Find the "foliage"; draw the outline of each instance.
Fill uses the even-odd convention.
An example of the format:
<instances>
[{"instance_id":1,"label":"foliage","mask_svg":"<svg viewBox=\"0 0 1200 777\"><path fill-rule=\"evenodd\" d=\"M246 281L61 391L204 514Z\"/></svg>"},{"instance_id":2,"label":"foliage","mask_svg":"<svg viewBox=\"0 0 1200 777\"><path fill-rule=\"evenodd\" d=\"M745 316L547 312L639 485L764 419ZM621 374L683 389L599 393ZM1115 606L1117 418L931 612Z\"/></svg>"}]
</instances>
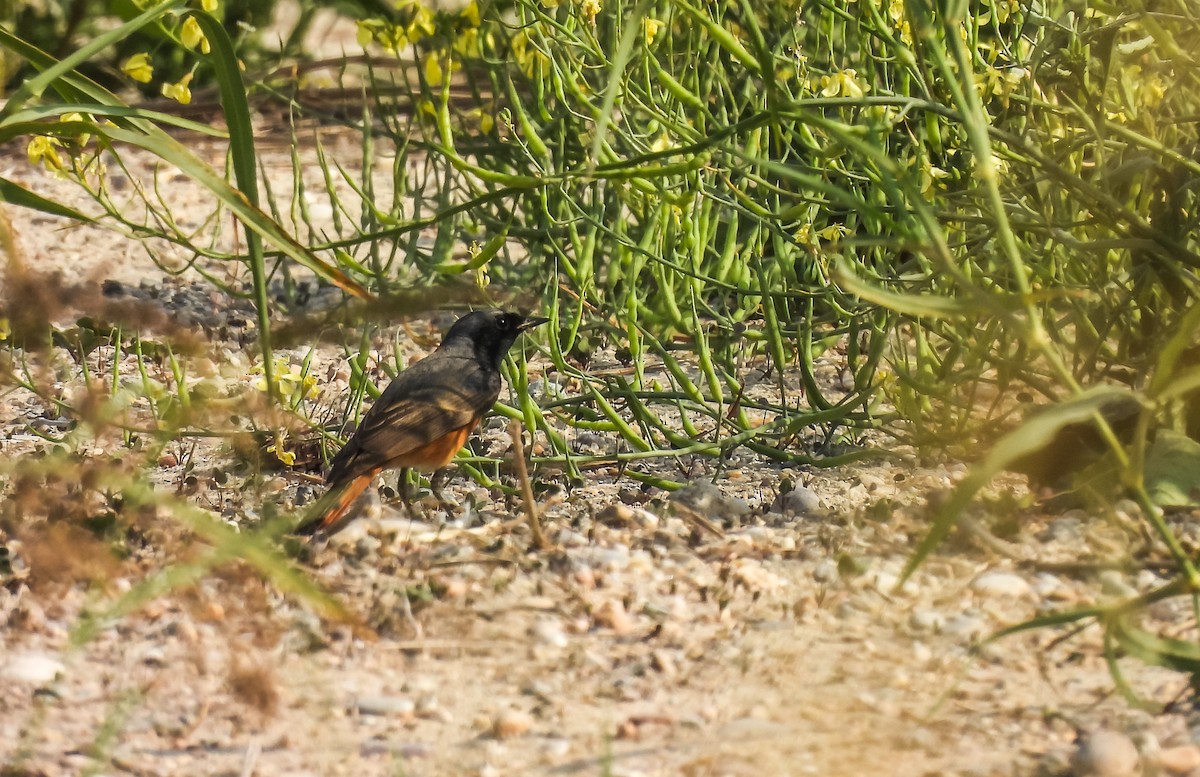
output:
<instances>
[{"instance_id":1,"label":"foliage","mask_svg":"<svg viewBox=\"0 0 1200 777\"><path fill-rule=\"evenodd\" d=\"M256 167L248 92L276 97L300 118L306 94L294 76L248 77L241 68L240 36L207 11L170 1L129 13L120 24L56 59L19 30L0 33L0 45L35 69L0 112L0 140L28 139L30 159L78 182L96 202L96 213L83 214L2 181L8 202L114 226L142 240L162 240L190 255L189 265L217 282L216 266L240 265L250 277L263 385L305 426L321 431L301 373L276 375L271 318L288 306L267 296L271 276L294 292L310 276L384 305L362 310L367 332L346 337L356 386L343 414L351 418L368 387L360 372L379 316L425 302L466 297L545 308L553 318L546 353L563 385L539 401L521 389L521 407L499 409L544 434L549 461L577 477L584 462L554 424L616 435L621 450L602 457L636 478L672 487L638 463L650 457L724 456L740 446L784 463L833 464L846 459L825 442L878 424L885 397L902 423L888 429L914 444L989 441L1011 426L1025 396L1066 403L1005 437L950 499L912 562L918 564L953 527L957 511L996 472L1067 424L1096 416L1105 398L1131 396L1144 410L1127 450L1101 421L1127 485L1181 572L1162 596L1200 592L1200 580L1141 480L1151 419L1174 414L1199 382L1191 351L1196 327L1196 109L1194 84L1200 28L1188 3L1108 9L1064 2L751 3L746 0L641 0L633 6L589 0L478 2L445 12L408 0L359 19L368 68L342 75L372 95L353 120L362 137L359 168L318 151L324 190L307 189L297 157L293 192L263 191ZM211 190L220 208L199 230L178 225L154 189L138 190L136 209L112 196L107 174L128 144L146 149ZM127 104L113 84L153 90L187 103L194 74L218 84L228 132ZM1186 649L1129 630L1133 602L1114 616L1113 644L1194 671ZM166 130L191 130L230 141L230 171L213 170ZM196 434L195 416L160 414L154 418L156 436ZM218 226L232 213L245 231L246 251L229 251ZM288 455L277 405L262 416L278 459ZM840 385L818 379L817 362L833 353L844 363ZM47 327L13 317L15 341L28 346ZM331 205L334 229L322 231L308 209L313 196ZM609 347L627 369L597 371L592 360ZM391 154L391 189L381 191L371 173ZM521 361L508 367L509 384L524 390L530 379ZM172 382L181 407L187 396L177 369ZM87 76L100 67L105 87Z\"/></svg>"},{"instance_id":2,"label":"foliage","mask_svg":"<svg viewBox=\"0 0 1200 777\"><path fill-rule=\"evenodd\" d=\"M11 2L0 4L0 25L22 41L56 58L64 58L94 38L150 9L153 4L131 0L104 2L100 0L67 0L63 2ZM153 96L159 96L159 83L175 83L194 71L196 62L189 51L197 46L194 31L184 18L168 15L160 17L153 23L134 29L80 65L79 72L111 88L118 87L131 73L130 61L134 60L157 74L154 87L144 87ZM206 0L202 4L206 11L216 14L241 43L241 54L257 64L264 61L267 54L257 33L261 27L269 22L276 3L270 0ZM3 87L7 91L32 74L31 62L22 63L9 49L4 60ZM200 83L211 83L213 73L201 71ZM143 85L152 81L148 71L145 78L133 79Z\"/></svg>"}]
</instances>

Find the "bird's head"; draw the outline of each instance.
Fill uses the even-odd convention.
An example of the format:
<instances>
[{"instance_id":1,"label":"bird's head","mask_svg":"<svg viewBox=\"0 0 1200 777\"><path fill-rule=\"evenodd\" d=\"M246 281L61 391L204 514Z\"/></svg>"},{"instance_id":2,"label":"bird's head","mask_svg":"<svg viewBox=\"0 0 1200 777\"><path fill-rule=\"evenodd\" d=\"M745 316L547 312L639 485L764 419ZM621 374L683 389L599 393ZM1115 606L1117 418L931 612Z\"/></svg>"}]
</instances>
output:
<instances>
[{"instance_id":1,"label":"bird's head","mask_svg":"<svg viewBox=\"0 0 1200 777\"><path fill-rule=\"evenodd\" d=\"M528 329L546 322L547 317L527 316L514 312L492 309L471 312L463 316L448 330L441 347L462 347L469 342L472 350L482 362L497 368L519 335Z\"/></svg>"}]
</instances>

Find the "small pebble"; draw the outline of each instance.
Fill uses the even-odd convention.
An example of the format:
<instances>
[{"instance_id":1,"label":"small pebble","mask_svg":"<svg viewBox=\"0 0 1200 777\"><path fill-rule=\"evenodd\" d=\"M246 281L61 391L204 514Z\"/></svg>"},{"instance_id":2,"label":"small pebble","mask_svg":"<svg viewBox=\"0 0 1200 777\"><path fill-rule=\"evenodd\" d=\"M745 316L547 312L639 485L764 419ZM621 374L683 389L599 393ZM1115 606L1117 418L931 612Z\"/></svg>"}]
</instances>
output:
<instances>
[{"instance_id":1,"label":"small pebble","mask_svg":"<svg viewBox=\"0 0 1200 777\"><path fill-rule=\"evenodd\" d=\"M1138 591L1128 583L1124 575L1116 570L1110 569L1101 571L1098 576L1102 591L1105 595L1116 598L1131 598L1137 596Z\"/></svg>"},{"instance_id":2,"label":"small pebble","mask_svg":"<svg viewBox=\"0 0 1200 777\"><path fill-rule=\"evenodd\" d=\"M779 494L772 504L770 509L775 512L799 516L809 515L819 511L822 507L821 499L815 491L805 486L796 486L792 490Z\"/></svg>"},{"instance_id":3,"label":"small pebble","mask_svg":"<svg viewBox=\"0 0 1200 777\"><path fill-rule=\"evenodd\" d=\"M508 709L497 714L492 722L491 730L493 735L499 739L505 739L520 736L529 731L534 726L534 718L529 714L520 710Z\"/></svg>"},{"instance_id":4,"label":"small pebble","mask_svg":"<svg viewBox=\"0 0 1200 777\"><path fill-rule=\"evenodd\" d=\"M973 591L987 596L1021 598L1032 596L1032 590L1028 582L1020 576L1014 573L1002 571L989 571L978 576L971 582L970 587Z\"/></svg>"},{"instance_id":5,"label":"small pebble","mask_svg":"<svg viewBox=\"0 0 1200 777\"><path fill-rule=\"evenodd\" d=\"M940 631L949 636L958 637L971 641L983 638L989 630L986 622L978 616L965 614L946 620Z\"/></svg>"},{"instance_id":6,"label":"small pebble","mask_svg":"<svg viewBox=\"0 0 1200 777\"><path fill-rule=\"evenodd\" d=\"M837 563L831 559L824 559L816 564L812 572L812 576L817 583L827 584L835 582L839 577L839 572Z\"/></svg>"},{"instance_id":7,"label":"small pebble","mask_svg":"<svg viewBox=\"0 0 1200 777\"><path fill-rule=\"evenodd\" d=\"M407 697L387 696L365 696L356 698L352 706L357 713L364 715L409 717L415 713L416 707L415 703Z\"/></svg>"},{"instance_id":8,"label":"small pebble","mask_svg":"<svg viewBox=\"0 0 1200 777\"><path fill-rule=\"evenodd\" d=\"M674 678L678 673L676 663L669 651L662 649L656 649L651 655L651 665L660 672L667 678Z\"/></svg>"},{"instance_id":9,"label":"small pebble","mask_svg":"<svg viewBox=\"0 0 1200 777\"><path fill-rule=\"evenodd\" d=\"M1162 749L1158 755L1157 762L1162 771L1169 775L1177 775L1181 777L1191 774L1200 768L1200 748L1194 745L1184 745Z\"/></svg>"},{"instance_id":10,"label":"small pebble","mask_svg":"<svg viewBox=\"0 0 1200 777\"><path fill-rule=\"evenodd\" d=\"M420 718L447 722L451 719L449 713L441 707L437 697L431 694L425 694L417 699L414 709L415 715Z\"/></svg>"},{"instance_id":11,"label":"small pebble","mask_svg":"<svg viewBox=\"0 0 1200 777\"><path fill-rule=\"evenodd\" d=\"M909 625L914 631L923 632L932 632L936 633L942 631L946 623L946 619L943 614L935 610L928 608L917 607L912 610L909 616Z\"/></svg>"},{"instance_id":12,"label":"small pebble","mask_svg":"<svg viewBox=\"0 0 1200 777\"><path fill-rule=\"evenodd\" d=\"M634 619L628 614L622 602L618 599L609 599L601 603L592 614L598 625L609 628L618 635L626 634L632 631L635 625Z\"/></svg>"},{"instance_id":13,"label":"small pebble","mask_svg":"<svg viewBox=\"0 0 1200 777\"><path fill-rule=\"evenodd\" d=\"M536 643L556 648L565 648L568 644L568 638L560 621L552 618L540 618L531 626L529 631L530 635Z\"/></svg>"},{"instance_id":14,"label":"small pebble","mask_svg":"<svg viewBox=\"0 0 1200 777\"><path fill-rule=\"evenodd\" d=\"M12 657L6 662L0 675L15 682L25 683L37 686L43 686L53 682L65 671L65 666L59 661L48 656L36 654L25 654Z\"/></svg>"},{"instance_id":15,"label":"small pebble","mask_svg":"<svg viewBox=\"0 0 1200 777\"><path fill-rule=\"evenodd\" d=\"M1067 544L1076 544L1084 541L1084 533L1081 519L1074 515L1068 514L1051 522L1044 532L1039 535L1039 539L1046 541L1054 541Z\"/></svg>"},{"instance_id":16,"label":"small pebble","mask_svg":"<svg viewBox=\"0 0 1200 777\"><path fill-rule=\"evenodd\" d=\"M1133 777L1138 774L1139 753L1131 739L1123 733L1108 729L1099 729L1088 734L1079 741L1075 751L1071 758L1071 766L1074 777Z\"/></svg>"},{"instance_id":17,"label":"small pebble","mask_svg":"<svg viewBox=\"0 0 1200 777\"><path fill-rule=\"evenodd\" d=\"M711 519L718 520L725 517L734 517L743 515L749 512L749 505L742 500L726 496L722 490L707 480L696 480L679 490L671 494L670 500L674 504Z\"/></svg>"}]
</instances>

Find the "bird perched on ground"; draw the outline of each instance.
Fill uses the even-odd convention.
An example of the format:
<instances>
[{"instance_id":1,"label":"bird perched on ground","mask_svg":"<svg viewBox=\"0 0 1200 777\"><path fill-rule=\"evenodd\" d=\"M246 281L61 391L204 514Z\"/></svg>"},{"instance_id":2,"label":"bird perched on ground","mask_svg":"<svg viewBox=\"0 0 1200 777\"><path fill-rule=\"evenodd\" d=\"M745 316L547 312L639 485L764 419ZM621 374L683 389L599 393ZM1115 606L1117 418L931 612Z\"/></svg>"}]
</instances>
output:
<instances>
[{"instance_id":1,"label":"bird perched on ground","mask_svg":"<svg viewBox=\"0 0 1200 777\"><path fill-rule=\"evenodd\" d=\"M1109 447L1096 422L1092 419L1062 425L1045 444L1009 463L1004 469L1027 475L1032 489L1036 492L1044 488L1073 491L1077 484L1073 482L1080 474L1109 454ZM1121 397L1107 402L1098 409L1120 443L1128 445L1133 438L1142 408L1138 401L1130 397ZM1046 412L1046 408L1032 413Z\"/></svg>"},{"instance_id":2,"label":"bird perched on ground","mask_svg":"<svg viewBox=\"0 0 1200 777\"><path fill-rule=\"evenodd\" d=\"M328 476L329 492L313 506L312 516L297 529L298 534L330 535L344 527L347 510L382 470L401 468L401 493L408 504L403 480L409 467L433 472L447 465L465 444L471 432L493 406L501 390L500 365L519 334L549 319L496 310L483 310L464 315L447 332L440 346L431 354L400 373L367 412L358 428L331 462Z\"/></svg>"}]
</instances>

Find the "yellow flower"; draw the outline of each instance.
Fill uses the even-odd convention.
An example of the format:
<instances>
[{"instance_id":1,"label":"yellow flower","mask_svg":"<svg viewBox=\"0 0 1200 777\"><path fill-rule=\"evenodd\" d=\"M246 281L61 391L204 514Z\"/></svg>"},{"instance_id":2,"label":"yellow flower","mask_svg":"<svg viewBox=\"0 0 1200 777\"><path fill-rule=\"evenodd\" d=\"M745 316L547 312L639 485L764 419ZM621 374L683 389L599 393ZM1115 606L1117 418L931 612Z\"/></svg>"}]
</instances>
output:
<instances>
[{"instance_id":1,"label":"yellow flower","mask_svg":"<svg viewBox=\"0 0 1200 777\"><path fill-rule=\"evenodd\" d=\"M479 9L476 0L470 0L466 7L461 11L460 16L467 21L471 27L478 27L482 24Z\"/></svg>"},{"instance_id":2,"label":"yellow flower","mask_svg":"<svg viewBox=\"0 0 1200 777\"><path fill-rule=\"evenodd\" d=\"M180 38L184 46L189 49L195 49L198 45L201 52L205 54L210 53L211 49L210 44L200 28L199 24L194 17L189 16L184 22L180 31Z\"/></svg>"},{"instance_id":3,"label":"yellow flower","mask_svg":"<svg viewBox=\"0 0 1200 777\"><path fill-rule=\"evenodd\" d=\"M925 162L921 165L921 179L920 190L922 195L929 196L933 193L935 189L941 189L945 187L942 181L951 175L943 169Z\"/></svg>"},{"instance_id":4,"label":"yellow flower","mask_svg":"<svg viewBox=\"0 0 1200 777\"><path fill-rule=\"evenodd\" d=\"M857 81L855 69L849 68L832 75L821 76L820 83L822 88L820 94L825 97L831 97L842 96L854 98L862 97L867 89Z\"/></svg>"},{"instance_id":5,"label":"yellow flower","mask_svg":"<svg viewBox=\"0 0 1200 777\"><path fill-rule=\"evenodd\" d=\"M286 450L282 446L282 437L277 437L276 443L269 445L266 449L268 453L274 453L277 459L287 466L292 466L295 464L296 456L294 452Z\"/></svg>"},{"instance_id":6,"label":"yellow flower","mask_svg":"<svg viewBox=\"0 0 1200 777\"><path fill-rule=\"evenodd\" d=\"M8 318L0 318L0 342L7 341L11 333L11 326Z\"/></svg>"},{"instance_id":7,"label":"yellow flower","mask_svg":"<svg viewBox=\"0 0 1200 777\"><path fill-rule=\"evenodd\" d=\"M472 57L479 56L481 52L479 41L479 31L472 27L462 31L455 37L452 50L464 57Z\"/></svg>"},{"instance_id":8,"label":"yellow flower","mask_svg":"<svg viewBox=\"0 0 1200 777\"><path fill-rule=\"evenodd\" d=\"M204 11L211 14L217 12L219 5L218 0L201 0L201 6Z\"/></svg>"},{"instance_id":9,"label":"yellow flower","mask_svg":"<svg viewBox=\"0 0 1200 777\"><path fill-rule=\"evenodd\" d=\"M580 7L581 13L587 21L594 24L597 15L602 9L601 3L597 0L582 0Z\"/></svg>"},{"instance_id":10,"label":"yellow flower","mask_svg":"<svg viewBox=\"0 0 1200 777\"><path fill-rule=\"evenodd\" d=\"M401 27L393 27L388 30L382 31L379 39L381 44L387 50L392 53L398 53L409 45L410 41L409 37Z\"/></svg>"},{"instance_id":11,"label":"yellow flower","mask_svg":"<svg viewBox=\"0 0 1200 777\"><path fill-rule=\"evenodd\" d=\"M356 40L361 47L365 48L375 40L375 32L369 21L364 20L356 20Z\"/></svg>"},{"instance_id":12,"label":"yellow flower","mask_svg":"<svg viewBox=\"0 0 1200 777\"><path fill-rule=\"evenodd\" d=\"M417 0L407 0L397 5L401 9L408 9L412 15L404 30L404 34L409 42L415 43L424 37L431 35L435 32L434 15L433 11Z\"/></svg>"},{"instance_id":13,"label":"yellow flower","mask_svg":"<svg viewBox=\"0 0 1200 777\"><path fill-rule=\"evenodd\" d=\"M439 85L442 83L444 74L437 55L432 53L426 58L424 71L427 82L432 85Z\"/></svg>"},{"instance_id":14,"label":"yellow flower","mask_svg":"<svg viewBox=\"0 0 1200 777\"><path fill-rule=\"evenodd\" d=\"M86 121L91 117L86 117L82 114L77 112L69 112L60 116L60 122L82 122ZM77 136L76 141L80 148L87 146L93 136L88 133L83 133Z\"/></svg>"},{"instance_id":15,"label":"yellow flower","mask_svg":"<svg viewBox=\"0 0 1200 777\"><path fill-rule=\"evenodd\" d=\"M122 71L129 77L136 81L143 83L148 83L152 80L153 74L153 68L149 61L149 57L147 53L137 53L127 59L122 66Z\"/></svg>"},{"instance_id":16,"label":"yellow flower","mask_svg":"<svg viewBox=\"0 0 1200 777\"><path fill-rule=\"evenodd\" d=\"M816 233L818 237L835 245L843 236L849 234L849 229L842 224L834 224L820 230Z\"/></svg>"},{"instance_id":17,"label":"yellow flower","mask_svg":"<svg viewBox=\"0 0 1200 777\"><path fill-rule=\"evenodd\" d=\"M161 88L162 94L166 97L173 99L182 104L190 104L192 97L189 84L193 77L193 73L188 73L177 83L164 83Z\"/></svg>"},{"instance_id":18,"label":"yellow flower","mask_svg":"<svg viewBox=\"0 0 1200 777\"><path fill-rule=\"evenodd\" d=\"M63 171L63 162L57 149L62 147L62 143L59 139L45 136L35 136L29 143L26 153L31 164L40 165L49 170Z\"/></svg>"},{"instance_id":19,"label":"yellow flower","mask_svg":"<svg viewBox=\"0 0 1200 777\"><path fill-rule=\"evenodd\" d=\"M530 78L534 78L542 67L549 64L550 58L535 46L531 46L528 31L524 29L512 38L511 45L513 56L521 70Z\"/></svg>"},{"instance_id":20,"label":"yellow flower","mask_svg":"<svg viewBox=\"0 0 1200 777\"><path fill-rule=\"evenodd\" d=\"M1159 106L1166 94L1167 86L1163 79L1157 75L1150 75L1140 81L1137 93L1139 105L1146 108L1155 108Z\"/></svg>"},{"instance_id":21,"label":"yellow flower","mask_svg":"<svg viewBox=\"0 0 1200 777\"><path fill-rule=\"evenodd\" d=\"M493 115L477 108L469 111L468 115L477 118L480 130L484 134L490 134L494 128L495 120Z\"/></svg>"},{"instance_id":22,"label":"yellow flower","mask_svg":"<svg viewBox=\"0 0 1200 777\"><path fill-rule=\"evenodd\" d=\"M642 19L643 32L647 45L651 44L663 26L663 22L648 16Z\"/></svg>"}]
</instances>

